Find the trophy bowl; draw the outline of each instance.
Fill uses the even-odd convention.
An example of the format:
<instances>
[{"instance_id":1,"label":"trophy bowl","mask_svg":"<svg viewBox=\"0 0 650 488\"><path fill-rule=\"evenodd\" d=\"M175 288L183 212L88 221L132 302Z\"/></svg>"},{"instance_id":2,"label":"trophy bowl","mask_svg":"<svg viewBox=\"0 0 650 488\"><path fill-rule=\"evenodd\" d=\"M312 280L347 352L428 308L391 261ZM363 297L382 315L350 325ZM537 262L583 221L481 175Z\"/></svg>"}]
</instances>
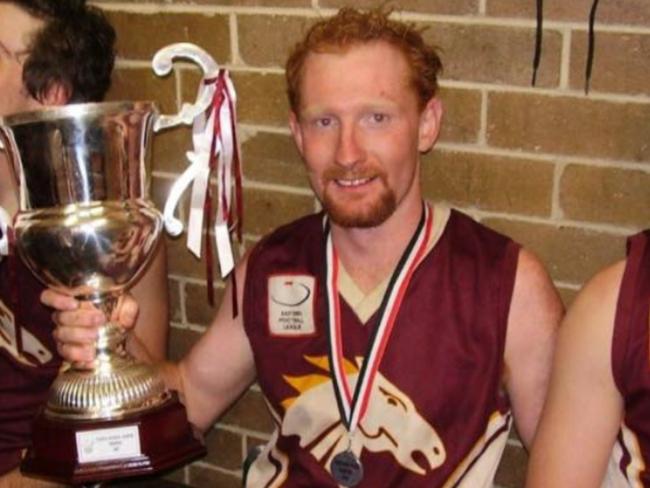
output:
<instances>
[{"instance_id":1,"label":"trophy bowl","mask_svg":"<svg viewBox=\"0 0 650 488\"><path fill-rule=\"evenodd\" d=\"M158 114L155 104L147 102L113 102L69 105L13 115L0 119L0 137L10 157L19 187L19 212L14 222L15 244L19 255L34 274L48 287L94 304L109 318L121 295L138 278L153 255L162 232L162 217L148 197L151 129ZM22 466L25 472L70 483L97 481L160 471L204 454L204 447L194 438L183 407L165 385L154 367L138 363L127 354L124 344L126 336L120 327L109 320L100 330L96 346L96 359L90 369L78 369L73 365L58 375L52 386L47 404L35 421L32 447L28 452Z\"/></svg>"}]
</instances>

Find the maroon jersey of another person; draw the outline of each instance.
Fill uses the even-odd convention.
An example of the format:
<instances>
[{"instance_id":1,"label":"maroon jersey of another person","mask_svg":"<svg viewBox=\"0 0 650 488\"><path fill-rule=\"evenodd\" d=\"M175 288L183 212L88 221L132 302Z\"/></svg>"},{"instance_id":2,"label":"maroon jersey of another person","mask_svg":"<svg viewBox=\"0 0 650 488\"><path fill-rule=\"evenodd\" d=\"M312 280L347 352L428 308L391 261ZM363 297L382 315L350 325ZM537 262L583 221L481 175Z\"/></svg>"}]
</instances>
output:
<instances>
[{"instance_id":1,"label":"maroon jersey of another person","mask_svg":"<svg viewBox=\"0 0 650 488\"><path fill-rule=\"evenodd\" d=\"M358 487L427 487L446 486L491 487L512 421L509 402L502 383L507 320L514 283L519 245L457 212L443 207L434 207L434 230L428 250L413 274L372 389L368 410L351 442L340 419L330 375L325 308L323 214L311 215L281 228L262 240L249 256L244 297L244 327L252 345L259 383L278 429L251 467L247 477L249 487L337 487L330 474L330 462L335 455L350 448L363 464L364 476ZM353 388L376 322L379 301L358 291L344 271L339 281L345 374ZM386 285L379 286L382 297Z\"/></svg>"},{"instance_id":2,"label":"maroon jersey of another person","mask_svg":"<svg viewBox=\"0 0 650 488\"><path fill-rule=\"evenodd\" d=\"M31 423L36 413L46 400L48 390L58 371L61 361L56 352L56 348L52 333L54 325L51 318L51 311L41 304L39 297L44 288L17 257L11 256L0 261L0 474L6 473L16 467L21 459L21 451L29 445L31 436Z\"/></svg>"},{"instance_id":3,"label":"maroon jersey of another person","mask_svg":"<svg viewBox=\"0 0 650 488\"><path fill-rule=\"evenodd\" d=\"M650 231L646 230L628 239L628 254L617 303L612 344L612 370L615 383L624 400L624 415L618 437L611 456L607 477L612 486L650 487L650 473L647 466L650 462L650 348L649 322L650 314Z\"/></svg>"}]
</instances>

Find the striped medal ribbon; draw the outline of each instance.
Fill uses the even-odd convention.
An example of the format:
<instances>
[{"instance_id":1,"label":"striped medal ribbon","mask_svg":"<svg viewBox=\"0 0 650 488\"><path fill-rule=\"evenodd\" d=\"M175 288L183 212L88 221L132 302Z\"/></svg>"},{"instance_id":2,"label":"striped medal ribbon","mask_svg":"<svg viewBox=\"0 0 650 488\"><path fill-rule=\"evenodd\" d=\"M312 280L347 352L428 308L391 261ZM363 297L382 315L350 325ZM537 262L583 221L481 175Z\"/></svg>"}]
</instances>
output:
<instances>
[{"instance_id":1,"label":"striped medal ribbon","mask_svg":"<svg viewBox=\"0 0 650 488\"><path fill-rule=\"evenodd\" d=\"M352 450L351 441L357 427L367 410L374 380L386 348L408 286L418 263L424 255L431 235L433 222L433 213L429 206L423 202L423 211L417 227L398 263L390 279L378 312L378 324L370 338L364 361L360 369L353 393L345 373L341 326L341 318L339 296L337 283L339 262L337 254L333 245L329 221L326 219L324 233L325 239L326 301L328 336L329 360L333 386L341 419L347 429L349 442L348 448L334 456L330 465L330 470L335 481L343 486L349 487L356 486L363 477L363 467L358 457Z\"/></svg>"}]
</instances>

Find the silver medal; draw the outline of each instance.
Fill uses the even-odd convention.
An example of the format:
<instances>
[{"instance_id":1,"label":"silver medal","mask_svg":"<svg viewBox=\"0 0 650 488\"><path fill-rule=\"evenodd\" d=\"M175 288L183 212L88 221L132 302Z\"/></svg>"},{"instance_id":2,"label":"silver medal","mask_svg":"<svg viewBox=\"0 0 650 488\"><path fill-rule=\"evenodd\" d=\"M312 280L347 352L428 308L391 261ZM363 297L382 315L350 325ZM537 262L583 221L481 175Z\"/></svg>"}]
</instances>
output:
<instances>
[{"instance_id":1,"label":"silver medal","mask_svg":"<svg viewBox=\"0 0 650 488\"><path fill-rule=\"evenodd\" d=\"M345 487L354 487L363 479L363 466L360 461L349 449L336 455L332 460L330 466L332 476L337 483Z\"/></svg>"}]
</instances>

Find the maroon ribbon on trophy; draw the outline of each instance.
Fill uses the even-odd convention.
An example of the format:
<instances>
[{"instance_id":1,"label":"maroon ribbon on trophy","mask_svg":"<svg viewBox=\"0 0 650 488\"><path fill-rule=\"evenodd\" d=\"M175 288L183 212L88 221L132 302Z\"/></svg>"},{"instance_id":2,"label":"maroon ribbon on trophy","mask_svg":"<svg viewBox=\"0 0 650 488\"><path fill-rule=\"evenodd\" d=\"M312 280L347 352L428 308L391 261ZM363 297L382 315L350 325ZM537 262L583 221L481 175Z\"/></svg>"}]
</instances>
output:
<instances>
[{"instance_id":1,"label":"maroon ribbon on trophy","mask_svg":"<svg viewBox=\"0 0 650 488\"><path fill-rule=\"evenodd\" d=\"M347 430L349 443L348 449L335 455L330 466L332 475L337 482L343 486L354 486L360 482L363 476L363 468L359 459L352 449L352 439L358 425L367 411L373 383L384 354L406 292L414 272L425 253L431 235L433 223L433 213L427 204L423 203L422 215L415 232L408 244L391 277L377 315L377 325L369 341L364 360L359 372L353 394L345 372L344 363L341 317L338 289L337 285L339 261L332 239L329 222L325 226L325 255L327 320L330 368L335 395L341 419Z\"/></svg>"},{"instance_id":2,"label":"maroon ribbon on trophy","mask_svg":"<svg viewBox=\"0 0 650 488\"><path fill-rule=\"evenodd\" d=\"M211 100L204 113L194 119L192 133L193 151L187 154L193 165L191 177L194 181L192 191L187 241L188 247L197 257L201 257L201 234L205 247L206 281L209 305L214 305L214 280L212 231L213 231L221 275L224 278L230 274L235 289L234 258L229 233L234 232L240 243L242 238L242 225L243 217L241 159L236 133L237 124L236 113L236 96L234 87L226 70L220 68L214 76L206 77L200 90L210 90ZM214 176L217 181L217 194L213 196L210 180ZM237 312L236 293L233 293L233 311Z\"/></svg>"},{"instance_id":3,"label":"maroon ribbon on trophy","mask_svg":"<svg viewBox=\"0 0 650 488\"><path fill-rule=\"evenodd\" d=\"M199 184L205 185L203 207L205 221L206 277L209 303L214 306L212 243L210 232L212 227L213 199L209 179L216 173L218 181L217 206L215 220L215 238L222 275L227 276L233 269L234 265L230 243L230 232L234 231L240 243L242 238L242 183L240 153L236 133L235 93L227 71L221 68L216 77L203 80L205 86L215 85L211 104L206 111L205 118L208 127L213 126L207 132L201 128L202 121L199 121L199 130L194 133L195 148L201 147L205 141L196 140L210 136L209 160L207 174ZM233 310L237 311L235 274L232 272L233 288ZM230 192L230 188L234 188L234 202ZM196 206L193 201L192 208Z\"/></svg>"},{"instance_id":4,"label":"maroon ribbon on trophy","mask_svg":"<svg viewBox=\"0 0 650 488\"><path fill-rule=\"evenodd\" d=\"M210 54L199 47L189 43L176 43L159 50L152 59L152 66L156 75L163 76L171 72L174 58L187 58L199 65L204 73L194 104L183 103L180 111L174 116L160 115L154 123L154 132L183 124L192 126L193 149L186 154L190 166L174 181L164 206L163 219L165 228L171 236L181 235L185 226L174 214L185 190L192 185L189 214L187 224L187 248L198 258L202 258L202 245L206 247L206 278L209 303L214 304L212 246L216 245L216 253L222 277L230 275L234 285L233 312L237 314L234 256L230 235L233 231L241 244L242 237L243 207L241 158L236 132L236 93L228 71L219 67ZM213 197L210 181L211 177L216 180L217 194ZM210 235L214 235L214 244Z\"/></svg>"}]
</instances>

